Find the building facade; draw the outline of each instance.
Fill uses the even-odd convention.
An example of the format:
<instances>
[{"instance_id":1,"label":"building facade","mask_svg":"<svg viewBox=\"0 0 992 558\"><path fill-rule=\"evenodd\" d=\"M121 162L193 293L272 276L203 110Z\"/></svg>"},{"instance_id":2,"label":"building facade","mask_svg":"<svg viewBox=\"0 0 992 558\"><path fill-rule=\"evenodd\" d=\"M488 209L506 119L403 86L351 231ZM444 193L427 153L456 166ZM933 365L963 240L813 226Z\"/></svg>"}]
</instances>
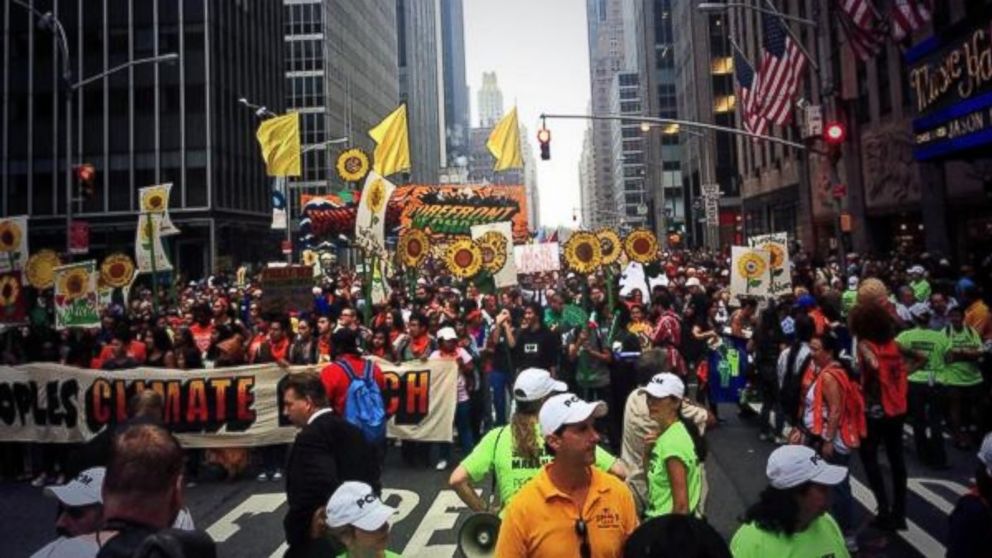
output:
<instances>
[{"instance_id":1,"label":"building facade","mask_svg":"<svg viewBox=\"0 0 992 558\"><path fill-rule=\"evenodd\" d=\"M493 127L504 114L503 101L503 96L498 84L497 76L495 72L484 72L482 78L482 85L477 94L477 104L480 127Z\"/></svg>"},{"instance_id":2,"label":"building facade","mask_svg":"<svg viewBox=\"0 0 992 558\"><path fill-rule=\"evenodd\" d=\"M470 120L469 91L466 79L463 0L441 0L442 12L444 98L445 128L445 144L447 164L451 166L466 166L468 161Z\"/></svg>"},{"instance_id":3,"label":"building facade","mask_svg":"<svg viewBox=\"0 0 992 558\"><path fill-rule=\"evenodd\" d=\"M592 228L595 193L595 169L593 151L593 130L591 121L584 131L578 170L580 192L580 206L573 209L573 224L581 221L582 225L588 228Z\"/></svg>"},{"instance_id":4,"label":"building facade","mask_svg":"<svg viewBox=\"0 0 992 558\"><path fill-rule=\"evenodd\" d=\"M179 272L195 278L242 261L261 261L278 255L278 235L269 231L271 215L270 188L255 138L256 118L239 103L239 97L249 98L278 112L284 109L283 52L283 13L281 3L190 2L109 2L48 2L66 31L73 80L98 75L129 61L174 52L179 56L173 64L142 64L105 76L77 90L72 103L72 152L66 157L65 89L60 82L59 53L52 33L39 29L36 17L21 6L7 1L0 10L3 33L0 49L0 71L3 75L0 98L0 211L4 215L30 214L31 247L65 247L66 165L87 162L96 168L96 194L74 205L73 216L91 224L90 256L97 257L116 250L132 254L138 211L138 188L172 182L170 206L173 221L182 232L167 242L171 261ZM243 243L245 237L271 238L272 242Z\"/></svg>"},{"instance_id":5,"label":"building facade","mask_svg":"<svg viewBox=\"0 0 992 558\"><path fill-rule=\"evenodd\" d=\"M601 208L604 220L613 226L630 227L641 227L647 224L647 201L645 189L645 172L644 135L638 122L614 121L609 122L611 128L613 161L612 208L608 211ZM625 116L642 116L641 90L638 72L621 72L616 74L611 93L610 113Z\"/></svg>"},{"instance_id":6,"label":"building facade","mask_svg":"<svg viewBox=\"0 0 992 558\"><path fill-rule=\"evenodd\" d=\"M396 0L398 48L399 86L400 100L407 104L411 165L410 180L416 183L438 183L442 169L447 166L445 149L446 121L445 111L442 18L441 0Z\"/></svg>"}]
</instances>

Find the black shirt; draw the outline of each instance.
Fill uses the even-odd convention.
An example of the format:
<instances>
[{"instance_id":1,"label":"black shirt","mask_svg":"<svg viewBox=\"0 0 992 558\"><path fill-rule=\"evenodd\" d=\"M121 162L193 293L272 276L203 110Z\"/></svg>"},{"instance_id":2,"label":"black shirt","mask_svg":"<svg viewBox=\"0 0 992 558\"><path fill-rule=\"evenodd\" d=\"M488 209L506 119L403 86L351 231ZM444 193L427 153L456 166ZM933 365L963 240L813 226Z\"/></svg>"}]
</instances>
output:
<instances>
[{"instance_id":1,"label":"black shirt","mask_svg":"<svg viewBox=\"0 0 992 558\"><path fill-rule=\"evenodd\" d=\"M558 365L560 349L560 337L543 326L535 331L528 329L516 331L516 345L513 352L513 364L517 372L532 367L548 370Z\"/></svg>"}]
</instances>

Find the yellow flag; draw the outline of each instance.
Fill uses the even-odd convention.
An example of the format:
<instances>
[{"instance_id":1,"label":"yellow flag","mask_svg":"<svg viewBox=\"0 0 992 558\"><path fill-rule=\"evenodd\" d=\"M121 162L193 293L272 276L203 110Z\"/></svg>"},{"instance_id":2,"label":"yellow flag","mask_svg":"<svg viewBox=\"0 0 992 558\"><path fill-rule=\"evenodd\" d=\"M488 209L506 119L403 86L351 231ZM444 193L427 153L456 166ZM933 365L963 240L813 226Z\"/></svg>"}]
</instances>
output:
<instances>
[{"instance_id":1,"label":"yellow flag","mask_svg":"<svg viewBox=\"0 0 992 558\"><path fill-rule=\"evenodd\" d=\"M405 104L401 104L398 108L368 132L377 145L374 151L374 158L373 171L384 177L402 171L409 171L411 167L407 126L407 112Z\"/></svg>"},{"instance_id":2,"label":"yellow flag","mask_svg":"<svg viewBox=\"0 0 992 558\"><path fill-rule=\"evenodd\" d=\"M301 151L299 121L299 113L289 113L284 115L271 118L263 121L256 132L256 136L261 148L262 156L266 163L268 176L289 176L296 177L301 176Z\"/></svg>"},{"instance_id":3,"label":"yellow flag","mask_svg":"<svg viewBox=\"0 0 992 558\"><path fill-rule=\"evenodd\" d=\"M516 107L513 107L499 122L493 129L487 141L486 147L495 158L494 172L508 169L523 168L523 163L521 151L519 130Z\"/></svg>"}]
</instances>

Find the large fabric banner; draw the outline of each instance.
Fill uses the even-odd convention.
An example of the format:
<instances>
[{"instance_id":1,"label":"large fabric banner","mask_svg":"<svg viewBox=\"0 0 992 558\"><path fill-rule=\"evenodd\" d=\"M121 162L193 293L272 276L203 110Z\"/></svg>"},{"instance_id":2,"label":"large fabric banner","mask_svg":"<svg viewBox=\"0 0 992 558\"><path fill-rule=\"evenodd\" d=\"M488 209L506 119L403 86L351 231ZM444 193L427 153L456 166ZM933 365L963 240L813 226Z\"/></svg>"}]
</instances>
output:
<instances>
[{"instance_id":1,"label":"large fabric banner","mask_svg":"<svg viewBox=\"0 0 992 558\"><path fill-rule=\"evenodd\" d=\"M109 372L77 368L45 363L12 367L0 366L0 441L71 443L87 441L104 428L125 421L128 400L143 389L154 389L165 398L164 423L189 448L257 446L291 442L297 431L284 415L281 394L287 374L305 371L307 367L293 367L288 371L271 364L191 371L145 368ZM397 366L381 362L387 386L383 394L387 412L392 415L388 429L389 435L405 439L451 442L456 397L457 367L453 361L428 361Z\"/></svg>"},{"instance_id":2,"label":"large fabric banner","mask_svg":"<svg viewBox=\"0 0 992 558\"><path fill-rule=\"evenodd\" d=\"M28 216L23 216L0 218L0 273L24 270L29 257L28 236Z\"/></svg>"},{"instance_id":3,"label":"large fabric banner","mask_svg":"<svg viewBox=\"0 0 992 558\"><path fill-rule=\"evenodd\" d=\"M142 213L155 213L161 215L160 224L160 232L161 236L169 236L179 234L180 230L172 223L168 210L170 202L170 198L172 183L167 183L163 184L144 187L139 189L140 204Z\"/></svg>"},{"instance_id":4,"label":"large fabric banner","mask_svg":"<svg viewBox=\"0 0 992 558\"><path fill-rule=\"evenodd\" d=\"M493 274L495 287L499 288L517 285L517 271L513 251L513 243L512 222L506 221L498 223L471 226L472 239L479 247L483 256L483 268Z\"/></svg>"},{"instance_id":5,"label":"large fabric banner","mask_svg":"<svg viewBox=\"0 0 992 558\"><path fill-rule=\"evenodd\" d=\"M161 237L161 225L164 214L154 213L140 213L136 230L135 253L135 259L138 273L145 273L169 271L172 267L165 252Z\"/></svg>"},{"instance_id":6,"label":"large fabric banner","mask_svg":"<svg viewBox=\"0 0 992 558\"><path fill-rule=\"evenodd\" d=\"M355 244L368 254L384 259L389 257L385 244L385 226L387 205L396 187L392 183L380 176L374 171L370 171L367 176L357 211L355 231Z\"/></svg>"},{"instance_id":7,"label":"large fabric banner","mask_svg":"<svg viewBox=\"0 0 992 558\"><path fill-rule=\"evenodd\" d=\"M83 262L62 266L55 268L55 285L54 300L56 329L61 330L71 327L94 327L100 325L99 305L97 291L97 280L96 261L90 261Z\"/></svg>"},{"instance_id":8,"label":"large fabric banner","mask_svg":"<svg viewBox=\"0 0 992 558\"><path fill-rule=\"evenodd\" d=\"M788 233L781 232L749 237L748 242L750 247L767 251L769 255L769 284L768 289L769 295L775 297L790 293L792 289L790 257L788 247Z\"/></svg>"}]
</instances>

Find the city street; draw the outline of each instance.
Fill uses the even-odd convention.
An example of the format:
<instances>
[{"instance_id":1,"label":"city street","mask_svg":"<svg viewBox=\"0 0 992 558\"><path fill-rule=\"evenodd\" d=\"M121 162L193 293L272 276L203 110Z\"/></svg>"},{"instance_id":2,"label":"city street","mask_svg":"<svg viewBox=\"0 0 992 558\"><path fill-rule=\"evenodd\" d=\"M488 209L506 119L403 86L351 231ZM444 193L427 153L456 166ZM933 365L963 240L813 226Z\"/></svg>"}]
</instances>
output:
<instances>
[{"instance_id":1,"label":"city street","mask_svg":"<svg viewBox=\"0 0 992 558\"><path fill-rule=\"evenodd\" d=\"M218 544L220 556L257 557L282 556L283 548L282 518L285 512L285 497L281 483L260 483L252 479L233 483L199 485L188 490L187 501L198 527L205 528ZM410 469L403 466L394 449L384 471L385 502L398 508L391 537L391 549L407 557L455 557L457 529L469 513L446 483L448 473L440 473L430 469ZM910 496L909 501L909 529L888 540L865 526L859 537L862 557L943 557L947 518L958 496L967 490L974 462L972 456L950 448L953 469L936 473L921 467L913 455L908 456ZM741 422L729 406L722 409L727 422L707 435L711 452L706 465L711 492L707 504L708 519L728 541L738 524L737 519L764 486L764 463L774 445L757 440L757 426L751 421ZM25 557L51 539L55 505L26 483L0 485L0 522L5 556ZM857 516L866 526L873 500L860 467L855 465L853 491L858 504Z\"/></svg>"}]
</instances>

